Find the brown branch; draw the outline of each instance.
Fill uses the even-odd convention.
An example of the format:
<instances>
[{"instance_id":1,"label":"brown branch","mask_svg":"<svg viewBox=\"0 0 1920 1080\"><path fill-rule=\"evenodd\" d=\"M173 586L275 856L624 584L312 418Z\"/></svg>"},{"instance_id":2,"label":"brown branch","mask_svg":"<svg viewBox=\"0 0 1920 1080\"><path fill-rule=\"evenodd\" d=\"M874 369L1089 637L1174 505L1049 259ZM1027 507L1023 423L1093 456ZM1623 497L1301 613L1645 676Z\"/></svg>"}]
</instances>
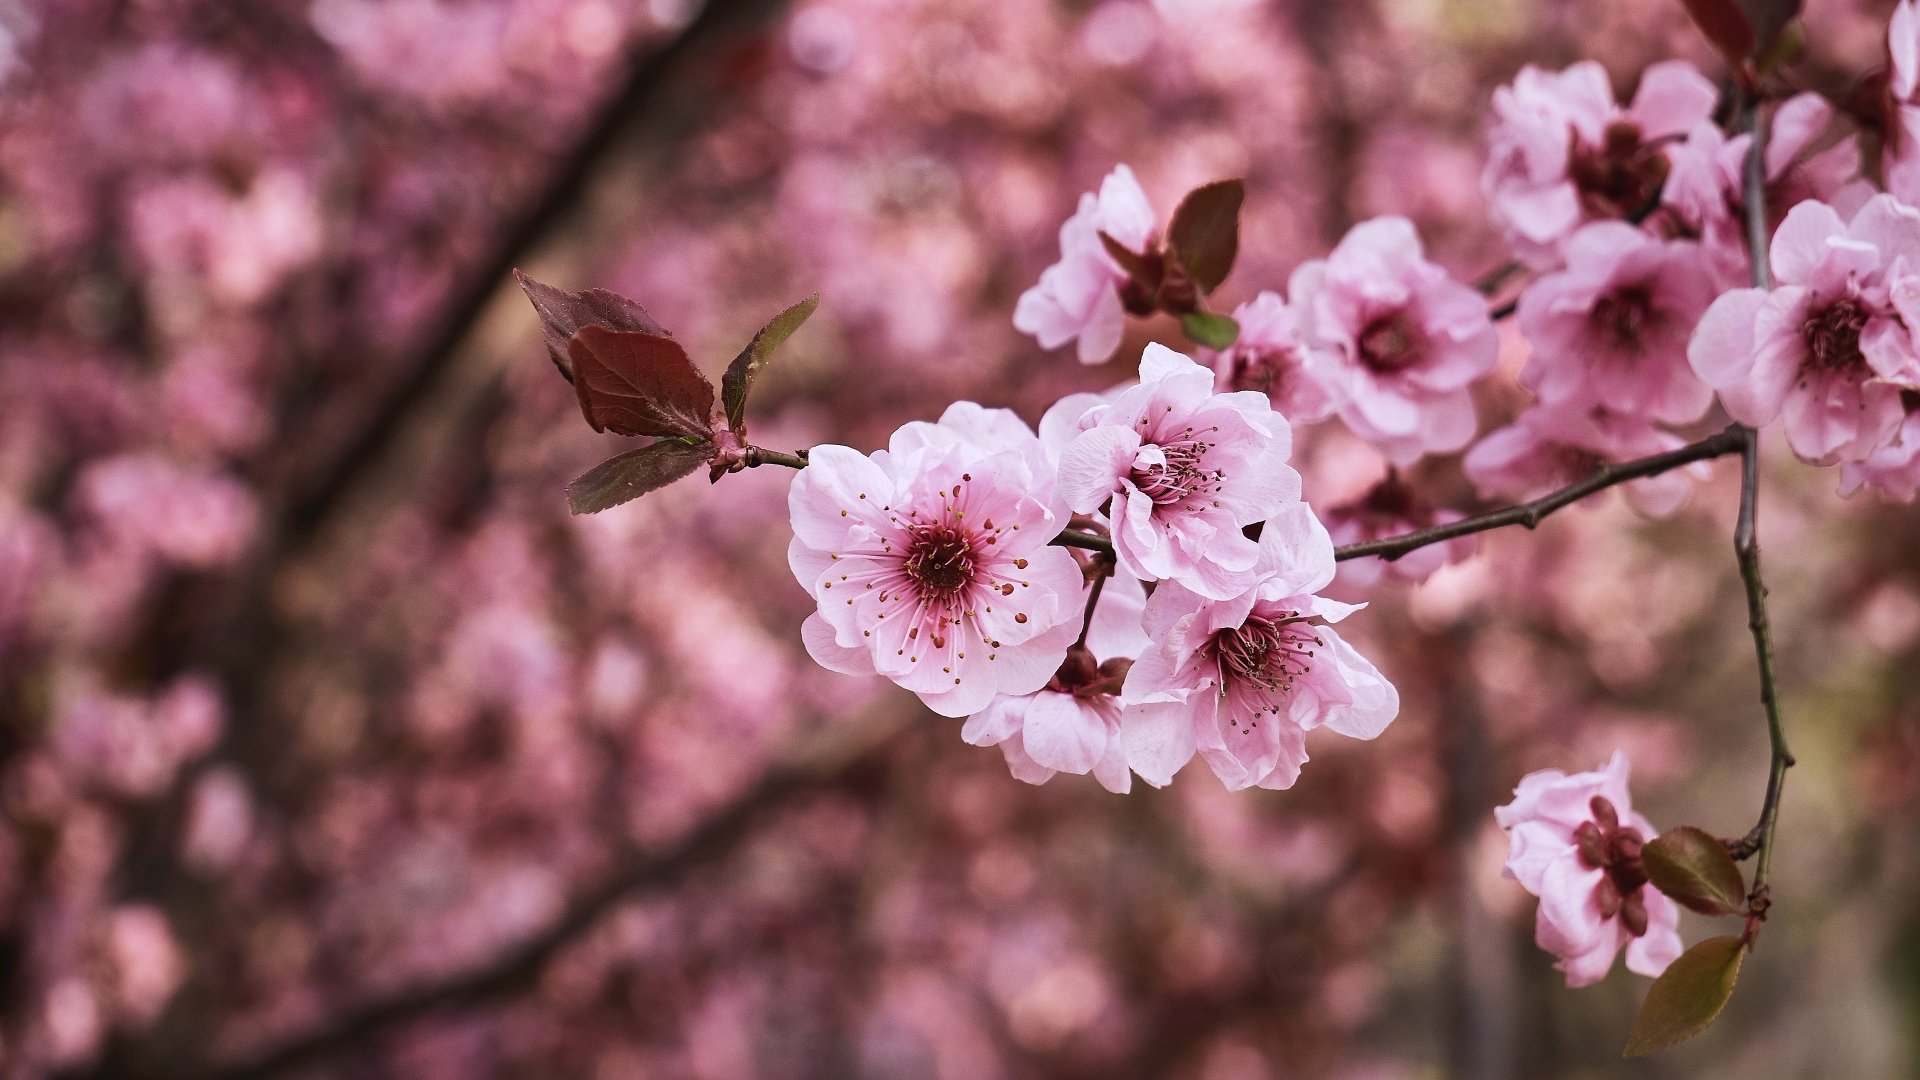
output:
<instances>
[{"instance_id":1,"label":"brown branch","mask_svg":"<svg viewBox=\"0 0 1920 1080\"><path fill-rule=\"evenodd\" d=\"M1345 545L1336 549L1336 560L1375 556L1391 561L1425 546L1515 524L1531 529L1552 513L1617 484L1647 478L1689 464L1739 452L1745 441L1737 424L1707 438L1670 451L1617 464L1603 465L1587 478L1526 503L1401 535Z\"/></svg>"}]
</instances>

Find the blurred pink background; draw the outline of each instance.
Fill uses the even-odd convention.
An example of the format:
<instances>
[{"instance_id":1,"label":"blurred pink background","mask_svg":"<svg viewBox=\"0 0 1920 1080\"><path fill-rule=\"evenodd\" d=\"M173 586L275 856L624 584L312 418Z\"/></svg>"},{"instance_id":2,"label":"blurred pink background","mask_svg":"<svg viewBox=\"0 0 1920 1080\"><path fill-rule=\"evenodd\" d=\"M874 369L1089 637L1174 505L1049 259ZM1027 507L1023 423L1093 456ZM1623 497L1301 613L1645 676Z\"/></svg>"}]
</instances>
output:
<instances>
[{"instance_id":1,"label":"blurred pink background","mask_svg":"<svg viewBox=\"0 0 1920 1080\"><path fill-rule=\"evenodd\" d=\"M1403 715L1377 743L1308 742L1316 760L1292 791L1226 794L1196 766L1167 789L1112 797L1084 776L1030 788L899 689L815 669L798 643L809 600L786 569L785 472L690 481L593 518L569 518L562 485L623 444L588 432L508 271L635 296L714 373L770 314L817 289L823 305L760 385L756 442L879 447L893 427L966 397L1036 418L1060 393L1115 384L1150 338L1181 346L1172 322L1135 323L1116 363L1088 369L1013 332L1013 299L1053 257L1057 225L1116 162L1129 162L1162 210L1199 182L1245 176L1242 253L1221 306L1246 301L1370 214L1412 216L1436 259L1469 280L1505 259L1477 186L1489 95L1521 66L1600 59L1624 89L1647 62L1676 55L1718 72L1678 3L1484 0L713 1L613 0L0 0L0 1075L11 1077L1306 1077L1895 1077L1920 1069L1920 516L1832 494L1835 476L1777 456L1761 518L1793 749L1770 927L1721 1023L1694 1043L1641 1062L1618 1057L1647 981L1626 974L1571 992L1532 943L1532 900L1505 878L1492 810L1532 768L1593 769L1620 746L1636 761L1636 805L1656 822L1743 833L1765 785L1766 742L1730 537L1737 469L1722 461L1680 514L1655 526L1609 497L1529 533L1499 533L1421 586L1385 580L1351 633L1402 690ZM1832 92L1881 62L1887 2L1811 0L1805 77ZM1327 426L1300 439L1308 499L1331 506L1384 471L1365 446ZM1471 490L1448 461L1415 474L1430 498L1470 509ZM1522 398L1510 375L1485 385L1483 430Z\"/></svg>"}]
</instances>

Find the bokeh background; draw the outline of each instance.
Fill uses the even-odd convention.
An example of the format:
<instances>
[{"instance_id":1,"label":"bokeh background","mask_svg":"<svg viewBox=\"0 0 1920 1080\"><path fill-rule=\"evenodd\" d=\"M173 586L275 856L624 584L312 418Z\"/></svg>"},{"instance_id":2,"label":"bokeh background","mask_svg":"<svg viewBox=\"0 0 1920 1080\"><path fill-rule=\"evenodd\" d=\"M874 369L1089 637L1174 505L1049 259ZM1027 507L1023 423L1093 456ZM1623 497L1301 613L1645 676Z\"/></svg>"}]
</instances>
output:
<instances>
[{"instance_id":1,"label":"bokeh background","mask_svg":"<svg viewBox=\"0 0 1920 1080\"><path fill-rule=\"evenodd\" d=\"M1418 586L1384 582L1350 633L1400 687L1405 711L1377 743L1320 740L1296 789L1228 795L1199 767L1167 789L1111 797L1085 776L1029 787L901 690L818 671L798 648L807 597L788 573L780 470L682 484L593 519L567 516L563 483L622 446L584 426L507 271L634 295L714 372L772 312L817 289L824 303L761 385L755 440L785 449L831 440L867 449L961 396L1037 416L1061 392L1112 386L1150 337L1180 344L1170 322L1136 323L1116 363L1088 369L1013 332L1012 301L1054 256L1056 226L1116 162L1130 162L1163 212L1200 181L1247 177L1242 258L1221 299L1244 301L1371 214L1412 216L1438 259L1468 278L1504 261L1477 189L1487 100L1520 66L1599 58L1625 91L1647 61L1678 55L1719 73L1674 0L915 0L0 0L0 1074L9 1077L628 1078L1899 1077L1920 1074L1920 545L1915 509L1836 500L1833 473L1771 460L1761 519L1792 747L1771 923L1722 1022L1699 1040L1644 1062L1618 1058L1647 981L1626 974L1571 992L1532 944L1532 900L1499 874L1505 847L1490 814L1526 770L1596 768L1616 746L1634 755L1639 806L1657 822L1743 833L1759 808L1767 748L1730 539L1736 470L1720 462L1676 518L1650 524L1611 497L1509 536ZM1804 83L1836 92L1882 61L1886 0L1812 0ZM1300 439L1309 499L1337 502L1381 475L1378 459L1329 427ZM1484 391L1484 428L1518 406L1518 339ZM1430 498L1475 507L1451 461L1416 474ZM1687 915L1688 940L1722 931Z\"/></svg>"}]
</instances>

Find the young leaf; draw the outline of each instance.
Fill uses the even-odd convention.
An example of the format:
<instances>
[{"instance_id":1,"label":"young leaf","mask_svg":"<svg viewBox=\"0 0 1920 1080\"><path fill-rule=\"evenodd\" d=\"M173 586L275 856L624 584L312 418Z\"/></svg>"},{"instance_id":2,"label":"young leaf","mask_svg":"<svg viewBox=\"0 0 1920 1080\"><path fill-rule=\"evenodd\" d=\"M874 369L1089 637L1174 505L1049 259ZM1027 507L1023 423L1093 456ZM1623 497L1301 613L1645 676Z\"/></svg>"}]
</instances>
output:
<instances>
[{"instance_id":1,"label":"young leaf","mask_svg":"<svg viewBox=\"0 0 1920 1080\"><path fill-rule=\"evenodd\" d=\"M1735 68L1740 68L1754 50L1756 41L1754 25L1737 0L1682 0L1691 18L1709 40Z\"/></svg>"},{"instance_id":2,"label":"young leaf","mask_svg":"<svg viewBox=\"0 0 1920 1080\"><path fill-rule=\"evenodd\" d=\"M1740 912L1746 897L1746 886L1740 869L1720 841L1698 828L1682 826L1667 831L1645 845L1642 851L1643 866L1652 885L1676 902L1694 911L1710 915L1726 915Z\"/></svg>"},{"instance_id":3,"label":"young leaf","mask_svg":"<svg viewBox=\"0 0 1920 1080\"><path fill-rule=\"evenodd\" d=\"M639 304L606 290L590 289L580 293L570 293L537 281L517 269L513 274L540 317L544 339L551 359L570 383L573 377L568 351L570 339L584 325L601 325L617 330L633 330L671 337Z\"/></svg>"},{"instance_id":4,"label":"young leaf","mask_svg":"<svg viewBox=\"0 0 1920 1080\"><path fill-rule=\"evenodd\" d=\"M746 403L756 375L769 361L774 350L782 344L806 321L818 306L819 297L817 293L783 311L757 332L747 346L729 366L722 379L722 396L729 426L737 434L745 435L744 417Z\"/></svg>"},{"instance_id":5,"label":"young leaf","mask_svg":"<svg viewBox=\"0 0 1920 1080\"><path fill-rule=\"evenodd\" d=\"M1627 1057L1642 1056L1681 1042L1707 1028L1722 1010L1733 990L1746 949L1740 937L1715 937L1698 943L1677 958L1651 986L1625 1051Z\"/></svg>"},{"instance_id":6,"label":"young leaf","mask_svg":"<svg viewBox=\"0 0 1920 1080\"><path fill-rule=\"evenodd\" d=\"M1168 239L1174 253L1204 294L1212 292L1229 273L1237 254L1238 216L1243 197L1243 184L1239 179L1210 183L1189 193L1177 207L1169 226Z\"/></svg>"},{"instance_id":7,"label":"young leaf","mask_svg":"<svg viewBox=\"0 0 1920 1080\"><path fill-rule=\"evenodd\" d=\"M1185 314L1181 319L1182 330L1190 340L1214 349L1222 350L1231 347L1237 339L1240 327L1235 320L1223 314L1196 311Z\"/></svg>"},{"instance_id":8,"label":"young leaf","mask_svg":"<svg viewBox=\"0 0 1920 1080\"><path fill-rule=\"evenodd\" d=\"M1760 54L1768 52L1778 40L1789 23L1800 16L1805 0L1738 0L1738 4L1751 28L1755 43L1753 51Z\"/></svg>"},{"instance_id":9,"label":"young leaf","mask_svg":"<svg viewBox=\"0 0 1920 1080\"><path fill-rule=\"evenodd\" d=\"M571 511L574 515L595 513L626 502L689 475L714 453L714 446L704 443L694 445L675 439L664 439L610 458L569 483L566 490Z\"/></svg>"},{"instance_id":10,"label":"young leaf","mask_svg":"<svg viewBox=\"0 0 1920 1080\"><path fill-rule=\"evenodd\" d=\"M683 348L670 337L647 332L614 330L600 325L586 325L573 334L568 351L575 375L574 385L584 415L595 431L608 430L624 435L709 439L713 429L714 388L694 366Z\"/></svg>"},{"instance_id":11,"label":"young leaf","mask_svg":"<svg viewBox=\"0 0 1920 1080\"><path fill-rule=\"evenodd\" d=\"M1098 235L1106 252L1129 278L1137 283L1150 294L1159 287L1164 271L1161 259L1153 255L1133 251L1102 230Z\"/></svg>"}]
</instances>

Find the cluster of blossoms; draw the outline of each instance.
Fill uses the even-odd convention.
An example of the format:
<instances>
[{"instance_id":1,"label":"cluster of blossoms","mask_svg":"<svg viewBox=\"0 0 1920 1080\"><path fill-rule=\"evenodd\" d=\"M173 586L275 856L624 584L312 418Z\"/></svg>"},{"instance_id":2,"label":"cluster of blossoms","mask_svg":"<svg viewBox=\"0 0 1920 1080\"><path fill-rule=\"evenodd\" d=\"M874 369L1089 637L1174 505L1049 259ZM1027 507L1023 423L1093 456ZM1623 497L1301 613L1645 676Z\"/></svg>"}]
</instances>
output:
<instances>
[{"instance_id":1,"label":"cluster of blossoms","mask_svg":"<svg viewBox=\"0 0 1920 1080\"><path fill-rule=\"evenodd\" d=\"M1223 319L1202 306L1217 277L1184 273L1183 205L1162 240L1153 206L1131 168L1118 166L1060 230L1060 257L1019 300L1013 323L1048 349L1076 341L1081 363L1102 363L1120 348L1128 315L1177 314L1209 366L1155 343L1146 346L1136 384L1061 399L1032 430L1012 414L962 403L935 424L908 424L881 454L821 446L792 488L792 568L821 606L805 633L811 655L835 671L886 674L944 714L967 717L966 740L1001 747L1014 774L1037 784L1058 772L1093 773L1110 791L1127 791L1131 773L1162 786L1197 753L1229 789L1293 785L1315 727L1370 740L1398 713L1395 688L1331 628L1358 608L1317 595L1335 578L1334 543L1289 464L1295 427L1335 418L1381 456L1386 479L1325 515L1344 542L1396 536L1463 517L1427 502L1405 472L1428 458L1454 454L1484 498L1525 501L1616 464L1679 449L1714 410L1755 429L1783 417L1787 444L1807 463L1840 466L1844 493L1869 485L1908 500L1920 484L1920 215L1906 200L1920 198L1920 16L1908 0L1891 23L1881 190L1864 170L1858 131L1819 95L1803 92L1768 109L1760 168L1769 250L1749 252L1746 163L1754 134L1722 131L1715 84L1685 62L1655 64L1623 105L1597 62L1552 73L1529 67L1496 93L1482 189L1515 263L1477 288L1429 260L1411 221L1385 216L1356 224L1325 257L1299 264L1281 292L1264 290ZM1513 836L1509 872L1542 899L1538 936L1576 986L1599 980L1623 944L1633 971L1658 975L1679 952L1674 903L1648 882L1639 851L1656 834L1628 805L1624 755L1597 774L1532 774L1497 817ZM1505 316L1528 354L1518 379L1534 401L1484 437L1473 387L1497 369ZM1626 489L1633 506L1653 516L1675 512L1705 465L1649 470ZM1458 538L1400 564L1359 563L1345 583L1371 586L1387 566L1416 581L1472 549ZM1496 310L1489 297L1513 273L1526 277L1514 301ZM1104 554L1074 555L1056 542L1070 529L1081 546ZM1756 264L1772 286L1742 288Z\"/></svg>"}]
</instances>

